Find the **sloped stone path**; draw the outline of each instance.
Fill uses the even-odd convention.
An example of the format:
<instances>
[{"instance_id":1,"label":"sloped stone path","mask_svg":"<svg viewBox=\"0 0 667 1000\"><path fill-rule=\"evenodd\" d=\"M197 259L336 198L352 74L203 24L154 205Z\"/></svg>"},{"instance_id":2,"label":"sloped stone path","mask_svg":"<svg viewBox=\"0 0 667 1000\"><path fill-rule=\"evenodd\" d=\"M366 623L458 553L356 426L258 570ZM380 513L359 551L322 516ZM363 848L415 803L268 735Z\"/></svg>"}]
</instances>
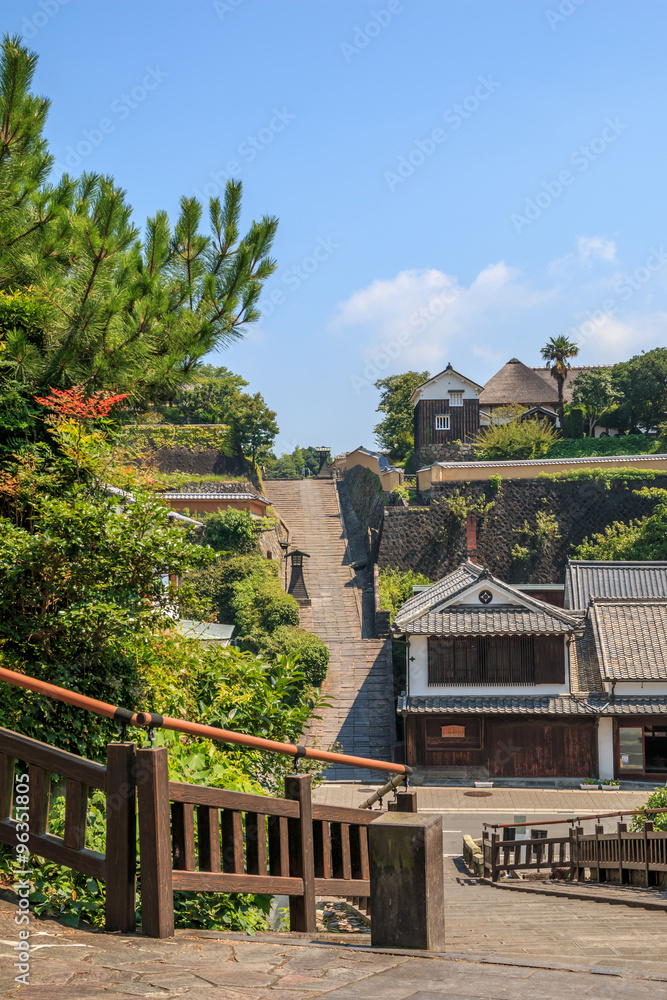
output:
<instances>
[{"instance_id":1,"label":"sloped stone path","mask_svg":"<svg viewBox=\"0 0 667 1000\"><path fill-rule=\"evenodd\" d=\"M364 579L355 575L350 563L364 554L350 549L341 514L336 484L332 481L311 479L299 481L266 481L265 494L290 529L290 547L305 550L311 558L304 560L304 576L312 606L301 609L301 626L320 636L330 648L329 670L321 691L330 703L310 727L307 742L325 749L334 744L341 753L390 761L395 732L390 641L363 637L371 632L367 620L364 628ZM368 780L380 777L380 772L344 767L330 767L325 774L329 780Z\"/></svg>"}]
</instances>

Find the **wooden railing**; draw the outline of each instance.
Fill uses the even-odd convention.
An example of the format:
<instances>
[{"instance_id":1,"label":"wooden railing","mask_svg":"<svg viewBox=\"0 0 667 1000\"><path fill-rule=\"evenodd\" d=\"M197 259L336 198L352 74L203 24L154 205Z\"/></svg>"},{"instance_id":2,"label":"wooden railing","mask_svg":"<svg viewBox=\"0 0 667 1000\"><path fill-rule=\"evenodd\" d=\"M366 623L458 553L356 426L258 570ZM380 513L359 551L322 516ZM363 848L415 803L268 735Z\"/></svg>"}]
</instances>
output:
<instances>
[{"instance_id":1,"label":"wooden railing","mask_svg":"<svg viewBox=\"0 0 667 1000\"><path fill-rule=\"evenodd\" d=\"M539 839L501 840L498 833L483 835L484 875L495 882L503 871L538 870L568 867L572 880L582 881L588 871L592 880L599 882L612 881L618 884L630 882L630 872L640 872L640 880L647 887L658 883L658 873L667 873L667 831L654 831L653 821L644 821L642 831L628 832L626 823L618 823L616 831L606 834L602 825L596 825L594 834L584 834L581 826L570 829L567 836Z\"/></svg>"},{"instance_id":2,"label":"wooden railing","mask_svg":"<svg viewBox=\"0 0 667 1000\"><path fill-rule=\"evenodd\" d=\"M107 767L0 728L0 842L14 847L25 841L30 852L107 883L107 893L105 926L107 930L131 931L135 929L136 917L135 869L136 861L136 824L134 782L134 744L110 744L107 749ZM91 788L106 792L106 855L86 848L86 828L88 795ZM65 780L65 820L63 837L49 833L50 796L52 775ZM29 779L24 783L15 781L16 761ZM26 812L29 829L25 838L22 820ZM23 784L29 785L25 795Z\"/></svg>"},{"instance_id":3,"label":"wooden railing","mask_svg":"<svg viewBox=\"0 0 667 1000\"><path fill-rule=\"evenodd\" d=\"M316 930L315 894L351 897L361 900L370 896L367 827L377 815L367 810L312 804L309 776L294 775L286 778L284 799L169 781L167 748L137 750L137 766L143 933L153 937L170 937L174 930L173 891L199 891L279 894L289 896L290 929L312 933Z\"/></svg>"}]
</instances>

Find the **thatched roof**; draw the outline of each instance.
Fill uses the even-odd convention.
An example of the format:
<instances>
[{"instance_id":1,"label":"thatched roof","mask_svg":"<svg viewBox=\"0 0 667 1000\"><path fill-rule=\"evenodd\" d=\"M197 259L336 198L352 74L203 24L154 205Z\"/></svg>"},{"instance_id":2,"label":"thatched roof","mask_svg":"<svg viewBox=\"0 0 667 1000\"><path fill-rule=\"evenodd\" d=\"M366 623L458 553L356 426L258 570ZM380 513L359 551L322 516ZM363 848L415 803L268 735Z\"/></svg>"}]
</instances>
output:
<instances>
[{"instance_id":1,"label":"thatched roof","mask_svg":"<svg viewBox=\"0 0 667 1000\"><path fill-rule=\"evenodd\" d=\"M479 398L480 406L498 406L513 403L525 405L529 407L541 405L558 405L558 392L557 383L547 367L528 367L516 358L512 359L487 381ZM579 374L598 368L605 368L611 366L574 366L568 371L564 385L564 403L572 402L572 384Z\"/></svg>"},{"instance_id":2,"label":"thatched roof","mask_svg":"<svg viewBox=\"0 0 667 1000\"><path fill-rule=\"evenodd\" d=\"M543 374L531 369L516 358L513 358L488 380L479 398L480 406L491 405L503 405L514 403L532 406L543 404L553 404L558 402L557 384L545 368Z\"/></svg>"}]
</instances>

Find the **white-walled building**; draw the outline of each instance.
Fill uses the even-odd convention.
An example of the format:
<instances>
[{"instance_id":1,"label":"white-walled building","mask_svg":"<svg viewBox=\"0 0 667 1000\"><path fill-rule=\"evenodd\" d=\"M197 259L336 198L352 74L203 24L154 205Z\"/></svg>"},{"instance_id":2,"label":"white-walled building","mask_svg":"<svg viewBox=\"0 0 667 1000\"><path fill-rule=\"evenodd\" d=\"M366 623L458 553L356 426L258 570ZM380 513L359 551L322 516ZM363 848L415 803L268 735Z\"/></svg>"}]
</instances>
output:
<instances>
[{"instance_id":1,"label":"white-walled building","mask_svg":"<svg viewBox=\"0 0 667 1000\"><path fill-rule=\"evenodd\" d=\"M398 705L405 722L406 761L410 766L447 768L495 777L634 777L639 779L667 777L667 596L592 597L584 608L570 606L580 599L576 563L569 564L565 609L554 606L497 580L476 563L466 562L456 571L412 598L398 611L393 631L407 640L407 687ZM667 563L653 578L667 585Z\"/></svg>"}]
</instances>

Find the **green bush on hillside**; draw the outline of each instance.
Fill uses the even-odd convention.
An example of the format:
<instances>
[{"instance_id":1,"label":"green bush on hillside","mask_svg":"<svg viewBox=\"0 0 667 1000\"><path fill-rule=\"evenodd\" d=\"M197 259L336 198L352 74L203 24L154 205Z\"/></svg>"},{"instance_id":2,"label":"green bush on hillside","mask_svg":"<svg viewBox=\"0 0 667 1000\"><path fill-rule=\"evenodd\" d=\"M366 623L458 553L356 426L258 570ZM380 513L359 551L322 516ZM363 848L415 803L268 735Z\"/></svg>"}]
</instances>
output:
<instances>
[{"instance_id":1,"label":"green bush on hillside","mask_svg":"<svg viewBox=\"0 0 667 1000\"><path fill-rule=\"evenodd\" d=\"M379 578L380 604L382 609L390 611L390 620L393 621L400 607L413 596L413 586L429 584L430 580L427 576L411 570L407 571L391 568L380 569Z\"/></svg>"},{"instance_id":2,"label":"green bush on hillside","mask_svg":"<svg viewBox=\"0 0 667 1000\"><path fill-rule=\"evenodd\" d=\"M662 445L657 437L640 434L620 435L613 437L586 438L577 440L569 438L563 438L556 441L549 449L546 458L566 458L620 455L650 454L662 450Z\"/></svg>"},{"instance_id":3,"label":"green bush on hillside","mask_svg":"<svg viewBox=\"0 0 667 1000\"><path fill-rule=\"evenodd\" d=\"M317 636L299 627L280 625L271 634L263 638L260 643L260 649L268 655L274 655L284 654L298 658L298 665L312 685L319 686L326 676L329 660L329 650L326 644Z\"/></svg>"}]
</instances>

